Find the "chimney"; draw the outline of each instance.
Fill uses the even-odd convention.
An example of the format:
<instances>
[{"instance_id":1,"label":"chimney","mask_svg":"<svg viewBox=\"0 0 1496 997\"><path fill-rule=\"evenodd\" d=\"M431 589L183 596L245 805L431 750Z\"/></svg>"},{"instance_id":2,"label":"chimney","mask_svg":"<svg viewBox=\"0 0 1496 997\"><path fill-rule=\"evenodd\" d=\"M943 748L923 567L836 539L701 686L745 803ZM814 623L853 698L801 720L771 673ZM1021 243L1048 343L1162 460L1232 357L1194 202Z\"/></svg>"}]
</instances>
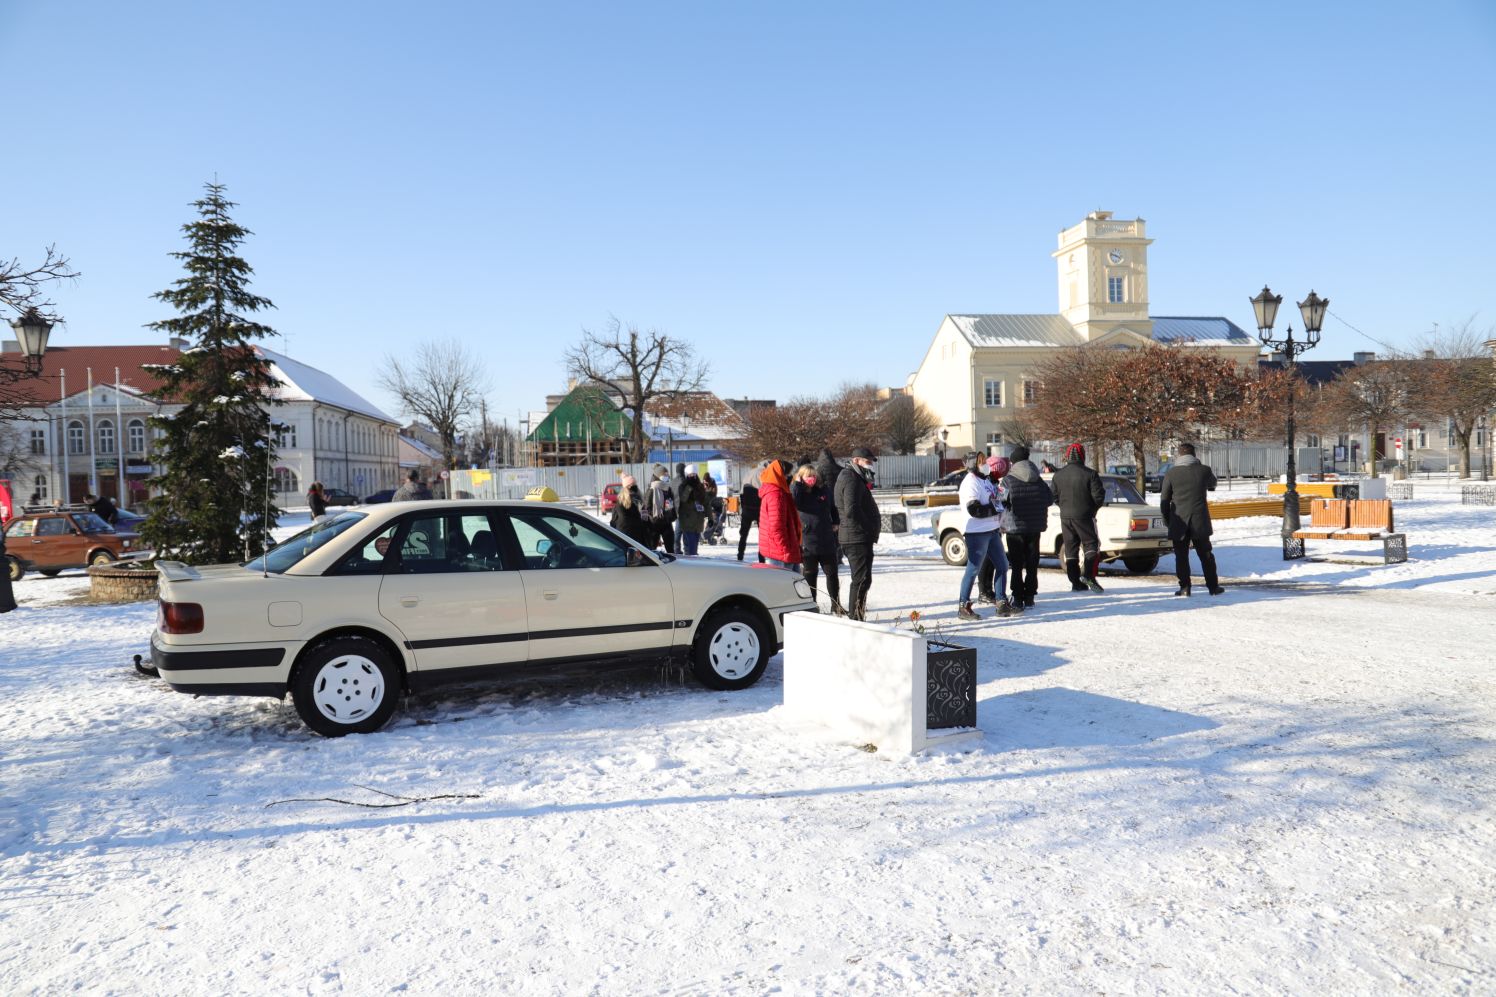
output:
<instances>
[{"instance_id":1,"label":"chimney","mask_svg":"<svg viewBox=\"0 0 1496 997\"><path fill-rule=\"evenodd\" d=\"M1429 360L1435 359L1435 350L1431 349L1426 349L1423 354L1424 359Z\"/></svg>"},{"instance_id":2,"label":"chimney","mask_svg":"<svg viewBox=\"0 0 1496 997\"><path fill-rule=\"evenodd\" d=\"M1353 363L1358 366L1375 361L1376 357L1375 352L1355 352L1353 355Z\"/></svg>"},{"instance_id":3,"label":"chimney","mask_svg":"<svg viewBox=\"0 0 1496 997\"><path fill-rule=\"evenodd\" d=\"M18 340L4 340L0 345L0 353L20 353L20 346Z\"/></svg>"},{"instance_id":4,"label":"chimney","mask_svg":"<svg viewBox=\"0 0 1496 997\"><path fill-rule=\"evenodd\" d=\"M1279 351L1273 351L1268 358L1269 362L1278 363L1283 363L1285 360L1284 354Z\"/></svg>"},{"instance_id":5,"label":"chimney","mask_svg":"<svg viewBox=\"0 0 1496 997\"><path fill-rule=\"evenodd\" d=\"M186 338L173 336L169 339L169 347L180 350L185 350L189 348L190 342Z\"/></svg>"}]
</instances>

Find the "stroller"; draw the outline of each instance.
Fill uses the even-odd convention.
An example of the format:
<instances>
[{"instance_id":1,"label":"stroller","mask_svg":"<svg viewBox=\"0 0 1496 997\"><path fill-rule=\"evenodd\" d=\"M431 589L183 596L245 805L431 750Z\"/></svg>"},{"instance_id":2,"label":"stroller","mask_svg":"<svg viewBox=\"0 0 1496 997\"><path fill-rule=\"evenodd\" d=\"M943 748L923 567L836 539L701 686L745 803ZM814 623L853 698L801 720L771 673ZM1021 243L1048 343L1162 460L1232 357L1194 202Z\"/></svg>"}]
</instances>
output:
<instances>
[{"instance_id":1,"label":"stroller","mask_svg":"<svg viewBox=\"0 0 1496 997\"><path fill-rule=\"evenodd\" d=\"M701 536L702 542L709 544L720 544L725 543L725 531L726 523L725 502L720 498L715 497L710 500L709 514L707 522Z\"/></svg>"}]
</instances>

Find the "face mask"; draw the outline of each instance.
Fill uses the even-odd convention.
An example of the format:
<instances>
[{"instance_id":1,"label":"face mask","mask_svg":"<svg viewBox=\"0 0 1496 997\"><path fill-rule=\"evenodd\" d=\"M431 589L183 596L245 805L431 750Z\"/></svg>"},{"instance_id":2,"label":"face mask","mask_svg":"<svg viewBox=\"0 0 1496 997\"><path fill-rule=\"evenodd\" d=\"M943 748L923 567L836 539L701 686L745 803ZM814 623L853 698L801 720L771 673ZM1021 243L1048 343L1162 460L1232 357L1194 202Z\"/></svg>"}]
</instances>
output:
<instances>
[{"instance_id":1,"label":"face mask","mask_svg":"<svg viewBox=\"0 0 1496 997\"><path fill-rule=\"evenodd\" d=\"M808 475L803 478L804 483L810 486L816 485L817 477L813 475Z\"/></svg>"}]
</instances>

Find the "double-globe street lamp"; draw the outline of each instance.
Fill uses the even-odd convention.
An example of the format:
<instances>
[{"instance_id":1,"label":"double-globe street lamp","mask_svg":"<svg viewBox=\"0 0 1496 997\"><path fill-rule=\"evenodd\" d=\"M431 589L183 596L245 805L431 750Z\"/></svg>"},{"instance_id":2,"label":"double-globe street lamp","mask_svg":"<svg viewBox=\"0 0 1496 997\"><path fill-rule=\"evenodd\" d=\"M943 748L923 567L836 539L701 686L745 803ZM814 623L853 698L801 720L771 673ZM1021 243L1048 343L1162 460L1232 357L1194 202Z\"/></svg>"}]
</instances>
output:
<instances>
[{"instance_id":1,"label":"double-globe street lamp","mask_svg":"<svg viewBox=\"0 0 1496 997\"><path fill-rule=\"evenodd\" d=\"M42 369L42 360L54 323L46 318L33 305L9 324L15 330L20 347L23 363L20 369L12 369L0 364L0 383L15 383L21 380L40 376Z\"/></svg>"},{"instance_id":2,"label":"double-globe street lamp","mask_svg":"<svg viewBox=\"0 0 1496 997\"><path fill-rule=\"evenodd\" d=\"M1295 424L1294 399L1296 385L1293 378L1294 368L1298 355L1318 345L1323 320L1330 299L1319 297L1312 289L1306 300L1297 303L1304 322L1304 340L1295 340L1292 325L1288 326L1284 340L1272 339L1272 328L1283 296L1273 295L1266 285L1261 292L1250 300L1255 313L1261 343L1270 350L1283 355L1290 378L1287 400L1287 468L1282 531L1284 559L1302 556L1302 544L1291 536L1300 526L1299 498L1296 488Z\"/></svg>"}]
</instances>

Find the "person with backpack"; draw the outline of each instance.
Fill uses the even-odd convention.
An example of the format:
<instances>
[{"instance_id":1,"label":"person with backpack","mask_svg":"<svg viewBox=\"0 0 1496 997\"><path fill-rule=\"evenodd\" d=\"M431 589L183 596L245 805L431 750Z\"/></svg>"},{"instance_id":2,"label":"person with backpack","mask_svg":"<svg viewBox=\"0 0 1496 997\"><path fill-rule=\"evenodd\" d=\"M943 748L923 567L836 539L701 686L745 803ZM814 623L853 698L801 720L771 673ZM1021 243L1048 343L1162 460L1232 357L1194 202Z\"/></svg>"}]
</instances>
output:
<instances>
[{"instance_id":1,"label":"person with backpack","mask_svg":"<svg viewBox=\"0 0 1496 997\"><path fill-rule=\"evenodd\" d=\"M653 468L646 509L649 518L657 534L660 548L666 553L674 553L675 541L673 523L676 519L675 496L669 481L668 472L664 465L656 464Z\"/></svg>"},{"instance_id":2,"label":"person with backpack","mask_svg":"<svg viewBox=\"0 0 1496 997\"><path fill-rule=\"evenodd\" d=\"M678 529L678 543L684 556L697 556L700 538L707 521L710 500L698 475L698 470L695 463L684 467L684 474L676 494L676 501Z\"/></svg>"}]
</instances>

